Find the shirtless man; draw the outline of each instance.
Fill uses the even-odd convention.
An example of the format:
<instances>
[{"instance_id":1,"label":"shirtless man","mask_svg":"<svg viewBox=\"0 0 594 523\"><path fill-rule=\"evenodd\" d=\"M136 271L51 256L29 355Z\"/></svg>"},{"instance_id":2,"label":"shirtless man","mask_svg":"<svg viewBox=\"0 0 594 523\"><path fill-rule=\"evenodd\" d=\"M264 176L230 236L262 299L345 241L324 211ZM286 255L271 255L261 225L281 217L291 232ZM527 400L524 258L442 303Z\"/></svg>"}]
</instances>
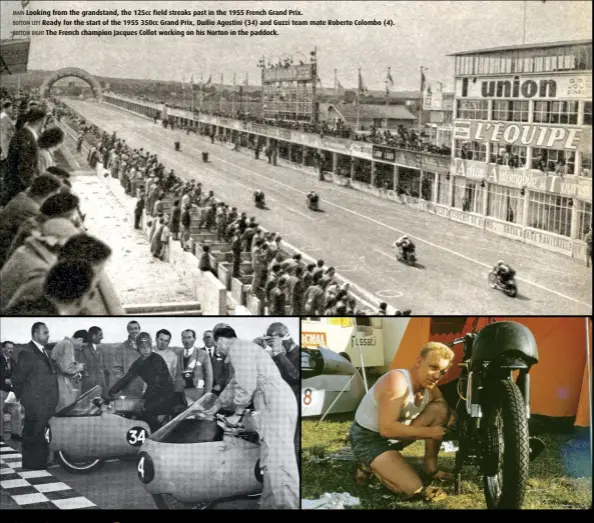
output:
<instances>
[{"instance_id":1,"label":"shirtless man","mask_svg":"<svg viewBox=\"0 0 594 523\"><path fill-rule=\"evenodd\" d=\"M438 469L437 458L441 442L447 427L453 424L454 416L437 385L452 364L455 354L445 345L435 342L429 342L422 348L414 366L409 369L394 369L383 375L367 393L358 407L349 437L357 463L357 483L373 474L389 489L410 498L439 499L446 495L441 489L425 489L422 478L405 460L400 451L417 440L425 440L424 473L426 479L452 480L453 475Z\"/></svg>"}]
</instances>

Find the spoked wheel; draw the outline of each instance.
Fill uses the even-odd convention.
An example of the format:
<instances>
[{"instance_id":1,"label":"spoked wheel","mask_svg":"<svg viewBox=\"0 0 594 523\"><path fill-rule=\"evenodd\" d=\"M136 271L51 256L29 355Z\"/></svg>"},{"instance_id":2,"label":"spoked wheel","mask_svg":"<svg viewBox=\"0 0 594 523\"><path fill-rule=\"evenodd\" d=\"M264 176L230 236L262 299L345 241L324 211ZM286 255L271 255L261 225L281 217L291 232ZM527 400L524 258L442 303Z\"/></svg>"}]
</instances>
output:
<instances>
[{"instance_id":1,"label":"spoked wheel","mask_svg":"<svg viewBox=\"0 0 594 523\"><path fill-rule=\"evenodd\" d=\"M529 437L525 403L519 389L516 384L509 380L501 380L496 383L494 396L486 410L485 423L485 452L483 464L484 489L488 509L521 509L524 501L529 473Z\"/></svg>"},{"instance_id":2,"label":"spoked wheel","mask_svg":"<svg viewBox=\"0 0 594 523\"><path fill-rule=\"evenodd\" d=\"M230 498L226 498L195 503L189 503L180 501L170 494L159 494L153 496L155 503L159 509L166 510L206 510L214 508L219 503L236 499L239 499L236 497ZM251 499L256 499L260 497L262 493L258 492L242 496Z\"/></svg>"},{"instance_id":3,"label":"spoked wheel","mask_svg":"<svg viewBox=\"0 0 594 523\"><path fill-rule=\"evenodd\" d=\"M505 291L508 296L513 298L516 297L517 293L517 286L515 285L511 285L506 288L506 291Z\"/></svg>"},{"instance_id":4,"label":"spoked wheel","mask_svg":"<svg viewBox=\"0 0 594 523\"><path fill-rule=\"evenodd\" d=\"M489 284L492 288L496 288L497 286L497 279L496 275L492 272L490 272L488 278Z\"/></svg>"},{"instance_id":5,"label":"spoked wheel","mask_svg":"<svg viewBox=\"0 0 594 523\"><path fill-rule=\"evenodd\" d=\"M103 466L104 461L101 459L78 461L71 458L61 450L56 453L60 466L70 473L85 474L97 470Z\"/></svg>"}]
</instances>

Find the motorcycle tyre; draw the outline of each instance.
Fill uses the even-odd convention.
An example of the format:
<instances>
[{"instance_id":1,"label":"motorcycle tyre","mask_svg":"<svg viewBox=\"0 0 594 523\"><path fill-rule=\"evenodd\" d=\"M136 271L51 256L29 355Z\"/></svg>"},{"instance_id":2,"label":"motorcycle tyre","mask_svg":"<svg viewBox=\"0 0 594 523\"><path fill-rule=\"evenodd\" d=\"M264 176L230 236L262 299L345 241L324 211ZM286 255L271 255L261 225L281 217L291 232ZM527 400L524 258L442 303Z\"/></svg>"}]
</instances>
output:
<instances>
[{"instance_id":1,"label":"motorcycle tyre","mask_svg":"<svg viewBox=\"0 0 594 523\"><path fill-rule=\"evenodd\" d=\"M96 459L87 461L77 462L74 461L66 454L62 451L57 451L56 456L60 466L68 472L76 474L87 474L101 468L104 463L104 459Z\"/></svg>"},{"instance_id":2,"label":"motorcycle tyre","mask_svg":"<svg viewBox=\"0 0 594 523\"><path fill-rule=\"evenodd\" d=\"M497 384L492 403L487 406L485 418L485 430L489 432L495 431L498 441L497 446L503 441L503 456L498 457L503 461L498 467L502 470L501 492L497 496L497 472L490 477L487 462L483 466L483 486L488 509L521 509L524 502L529 474L529 434L525 403L521 392L515 383L510 380L499 380ZM498 418L504 423L500 432L497 425ZM489 453L486 447L485 455ZM486 446L490 443L485 441ZM499 448L495 451L500 452Z\"/></svg>"}]
</instances>

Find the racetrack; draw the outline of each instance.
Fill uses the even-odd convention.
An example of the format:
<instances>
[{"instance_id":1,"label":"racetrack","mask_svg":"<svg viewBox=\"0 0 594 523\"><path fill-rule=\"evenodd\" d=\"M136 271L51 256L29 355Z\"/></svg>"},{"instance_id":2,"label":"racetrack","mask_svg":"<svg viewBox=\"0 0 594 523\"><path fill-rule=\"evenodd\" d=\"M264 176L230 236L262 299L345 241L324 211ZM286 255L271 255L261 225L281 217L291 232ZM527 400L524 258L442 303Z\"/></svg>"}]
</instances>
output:
<instances>
[{"instance_id":1,"label":"racetrack","mask_svg":"<svg viewBox=\"0 0 594 523\"><path fill-rule=\"evenodd\" d=\"M567 257L483 231L399 204L326 182L319 182L314 176L286 167L274 166L233 151L225 145L164 128L143 117L104 103L68 100L69 105L110 134L114 131L131 146L156 153L167 169L173 168L182 179L195 178L225 201L254 216L265 229L279 232L286 241L315 258L323 258L327 265L334 265L341 275L396 308L411 308L416 315L458 314L511 315L561 315L592 314L592 272L582 263ZM500 257L516 268L520 295L514 300L489 287L487 280L488 271ZM410 267L396 261L391 245L404 232L416 242L419 267ZM304 194L313 189L320 195L322 212L315 213L307 210ZM264 190L269 210L258 210L253 206L252 193L257 188ZM202 163L200 153L209 152L210 164ZM173 145L175 138L181 142L181 152L174 152Z\"/></svg>"}]
</instances>

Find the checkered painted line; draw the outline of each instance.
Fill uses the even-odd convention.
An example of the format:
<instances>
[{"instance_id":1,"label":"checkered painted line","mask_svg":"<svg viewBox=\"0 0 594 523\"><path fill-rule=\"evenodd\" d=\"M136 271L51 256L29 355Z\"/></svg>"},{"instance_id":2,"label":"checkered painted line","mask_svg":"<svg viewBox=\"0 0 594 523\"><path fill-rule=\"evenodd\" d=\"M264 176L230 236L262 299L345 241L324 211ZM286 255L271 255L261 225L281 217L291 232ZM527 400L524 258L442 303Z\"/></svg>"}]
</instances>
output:
<instances>
[{"instance_id":1,"label":"checkered painted line","mask_svg":"<svg viewBox=\"0 0 594 523\"><path fill-rule=\"evenodd\" d=\"M20 508L27 509L84 509L99 508L92 502L72 489L66 484L57 480L48 470L22 470L22 455L7 445L0 442L0 488L9 495Z\"/></svg>"}]
</instances>

